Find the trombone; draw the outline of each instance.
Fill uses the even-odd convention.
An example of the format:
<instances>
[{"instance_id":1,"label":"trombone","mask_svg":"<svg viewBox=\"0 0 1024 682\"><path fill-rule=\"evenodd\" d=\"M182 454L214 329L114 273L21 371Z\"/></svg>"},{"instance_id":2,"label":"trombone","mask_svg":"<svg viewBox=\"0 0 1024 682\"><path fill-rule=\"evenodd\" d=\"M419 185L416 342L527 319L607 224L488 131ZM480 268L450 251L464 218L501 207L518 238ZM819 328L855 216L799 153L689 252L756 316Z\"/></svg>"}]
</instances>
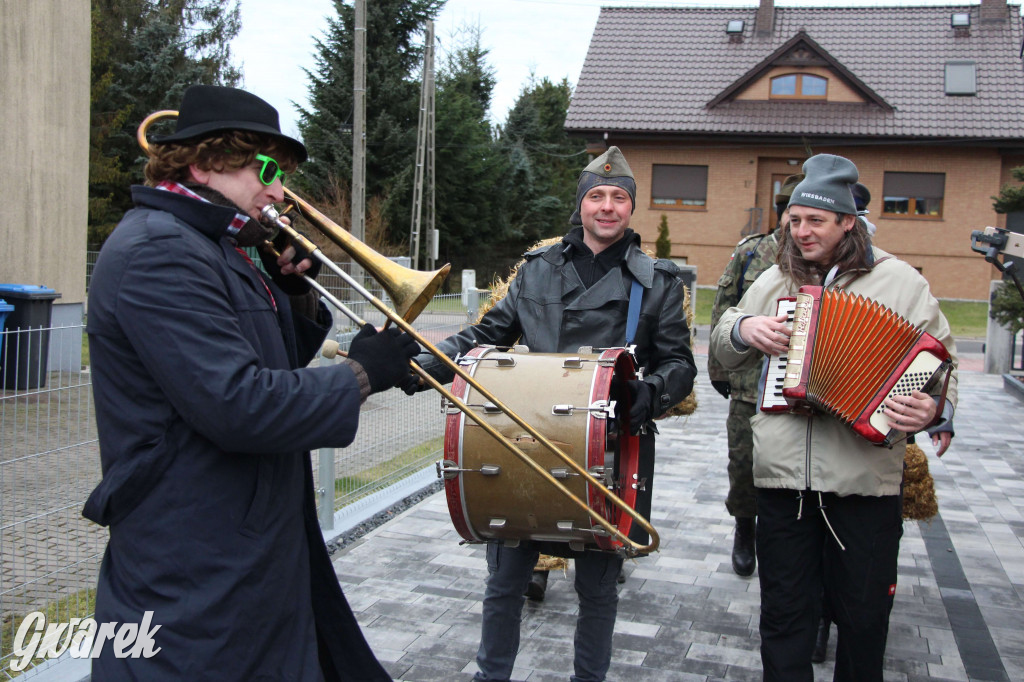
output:
<instances>
[{"instance_id":1,"label":"trombone","mask_svg":"<svg viewBox=\"0 0 1024 682\"><path fill-rule=\"evenodd\" d=\"M375 296L352 276L322 253L314 243L280 219L280 213L270 205L263 209L261 220L282 230L297 244L340 277L357 293L382 313L386 319L414 338L418 343L545 448L563 461L609 502L639 525L650 537L650 543L644 546L632 540L572 492L557 479L417 364L411 361L411 369L423 380L503 446L569 499L623 545L619 550L630 557L658 550L661 538L651 524L582 466L519 416L460 366L441 352L413 328L410 324L427 305L451 269L448 264L433 272L420 272L403 267L375 252L287 188L283 188L286 205L297 212L325 236L345 251L380 283L395 306L394 310ZM313 278L300 275L322 296L360 327L367 323ZM149 153L148 128L158 120L177 117L178 111L164 110L148 115L137 129L137 141L144 152Z\"/></svg>"}]
</instances>

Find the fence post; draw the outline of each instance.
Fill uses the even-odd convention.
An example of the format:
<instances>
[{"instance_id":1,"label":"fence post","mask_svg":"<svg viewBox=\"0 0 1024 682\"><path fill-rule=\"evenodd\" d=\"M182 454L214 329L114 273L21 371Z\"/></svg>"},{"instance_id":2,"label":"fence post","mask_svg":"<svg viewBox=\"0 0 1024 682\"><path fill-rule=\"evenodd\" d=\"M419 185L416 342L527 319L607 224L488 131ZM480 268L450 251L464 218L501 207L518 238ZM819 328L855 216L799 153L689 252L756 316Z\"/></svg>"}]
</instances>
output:
<instances>
[{"instance_id":1,"label":"fence post","mask_svg":"<svg viewBox=\"0 0 1024 682\"><path fill-rule=\"evenodd\" d=\"M1003 326L988 316L987 323L984 362L984 369L987 374L1003 374L1009 371L1013 363L1013 351L1014 339L1009 329ZM1000 281L994 279L990 284L990 304L996 288L1000 285Z\"/></svg>"},{"instance_id":2,"label":"fence post","mask_svg":"<svg viewBox=\"0 0 1024 682\"><path fill-rule=\"evenodd\" d=\"M335 476L335 462L334 458L335 448L320 448L318 452L319 475L318 473L319 487L317 491L319 504L319 522L321 530L334 530Z\"/></svg>"},{"instance_id":3,"label":"fence post","mask_svg":"<svg viewBox=\"0 0 1024 682\"><path fill-rule=\"evenodd\" d=\"M470 287L465 290L467 310L467 323L471 325L476 323L479 315L478 313L480 306L480 298L482 293L489 293L489 290Z\"/></svg>"},{"instance_id":4,"label":"fence post","mask_svg":"<svg viewBox=\"0 0 1024 682\"><path fill-rule=\"evenodd\" d=\"M318 503L318 509L319 523L321 530L334 530L334 509L336 493L335 482L335 448L319 448L318 453L318 476L319 486L316 491ZM334 319L334 332L336 337L340 337L341 323L348 320L329 302L324 300ZM329 362L322 355L317 358L320 365ZM337 356L333 359L335 364L342 360L341 356Z\"/></svg>"}]
</instances>

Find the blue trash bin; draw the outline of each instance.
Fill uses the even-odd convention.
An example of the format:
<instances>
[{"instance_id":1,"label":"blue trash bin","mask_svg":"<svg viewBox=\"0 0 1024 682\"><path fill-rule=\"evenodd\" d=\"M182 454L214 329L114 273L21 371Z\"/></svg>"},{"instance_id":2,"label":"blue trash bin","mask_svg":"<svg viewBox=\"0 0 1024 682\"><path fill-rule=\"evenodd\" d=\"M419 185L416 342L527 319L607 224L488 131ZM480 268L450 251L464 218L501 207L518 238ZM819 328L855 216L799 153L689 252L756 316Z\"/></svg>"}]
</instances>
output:
<instances>
[{"instance_id":1,"label":"blue trash bin","mask_svg":"<svg viewBox=\"0 0 1024 682\"><path fill-rule=\"evenodd\" d=\"M5 322L8 314L14 310L14 306L9 304L4 300L0 298L0 361L3 357L3 342L6 337L5 330Z\"/></svg>"},{"instance_id":2,"label":"blue trash bin","mask_svg":"<svg viewBox=\"0 0 1024 682\"><path fill-rule=\"evenodd\" d=\"M4 388L17 390L32 389L45 386L46 380L52 309L52 301L62 295L52 289L42 286L15 284L0 284L0 297L8 302L12 309L6 316L6 341L2 350L2 364L0 368Z\"/></svg>"}]
</instances>

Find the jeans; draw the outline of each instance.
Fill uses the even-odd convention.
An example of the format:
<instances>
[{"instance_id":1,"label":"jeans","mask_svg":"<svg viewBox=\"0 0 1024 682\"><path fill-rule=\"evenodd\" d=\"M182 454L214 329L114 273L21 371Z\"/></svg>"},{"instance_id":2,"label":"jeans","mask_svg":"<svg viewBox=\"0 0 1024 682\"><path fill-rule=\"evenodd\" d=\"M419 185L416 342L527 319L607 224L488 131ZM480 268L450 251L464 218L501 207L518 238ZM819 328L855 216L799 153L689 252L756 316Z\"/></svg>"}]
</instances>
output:
<instances>
[{"instance_id":1,"label":"jeans","mask_svg":"<svg viewBox=\"0 0 1024 682\"><path fill-rule=\"evenodd\" d=\"M509 680L519 648L521 615L525 598L524 593L540 552L525 542L518 547L509 547L492 541L487 547L488 576L484 595L481 640L477 655L479 671L473 679L483 681ZM610 666L612 637L617 610L617 579L623 560L620 556L593 551L587 551L574 556L575 586L580 602L575 635L574 682L602 682Z\"/></svg>"}]
</instances>

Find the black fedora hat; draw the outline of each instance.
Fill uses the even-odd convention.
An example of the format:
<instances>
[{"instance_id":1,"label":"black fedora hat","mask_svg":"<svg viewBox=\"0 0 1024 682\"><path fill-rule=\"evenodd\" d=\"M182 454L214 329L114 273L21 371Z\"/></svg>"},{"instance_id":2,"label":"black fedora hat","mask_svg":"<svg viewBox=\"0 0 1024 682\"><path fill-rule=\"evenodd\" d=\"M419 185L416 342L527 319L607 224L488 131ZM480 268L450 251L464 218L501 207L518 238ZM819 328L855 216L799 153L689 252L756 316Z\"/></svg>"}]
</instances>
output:
<instances>
[{"instance_id":1,"label":"black fedora hat","mask_svg":"<svg viewBox=\"0 0 1024 682\"><path fill-rule=\"evenodd\" d=\"M302 143L281 133L278 113L275 108L257 96L240 89L225 86L193 85L185 91L178 114L175 132L170 135L152 138L154 143L171 143L206 136L212 133L229 130L244 130L265 134L285 142L292 148L300 163L309 158L306 149Z\"/></svg>"}]
</instances>

